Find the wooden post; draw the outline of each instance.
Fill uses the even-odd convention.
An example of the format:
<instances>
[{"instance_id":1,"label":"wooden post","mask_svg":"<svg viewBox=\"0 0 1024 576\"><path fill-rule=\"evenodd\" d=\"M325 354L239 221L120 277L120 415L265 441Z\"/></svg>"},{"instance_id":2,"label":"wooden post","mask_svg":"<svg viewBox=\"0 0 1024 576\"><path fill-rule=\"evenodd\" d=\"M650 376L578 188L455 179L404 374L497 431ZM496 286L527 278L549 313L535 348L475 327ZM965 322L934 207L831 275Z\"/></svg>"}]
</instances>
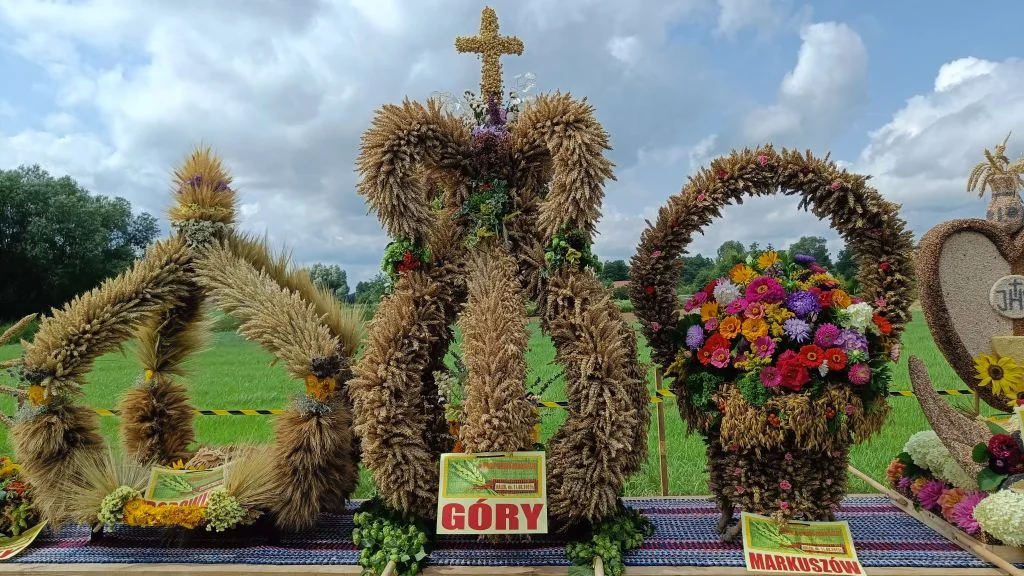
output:
<instances>
[{"instance_id":1,"label":"wooden post","mask_svg":"<svg viewBox=\"0 0 1024 576\"><path fill-rule=\"evenodd\" d=\"M655 373L655 396L656 400L658 444L659 452L660 480L661 496L669 496L669 482L667 460L667 450L665 430L665 422L664 399L659 396L659 392L662 387L662 375L661 368L657 367Z\"/></svg>"},{"instance_id":2,"label":"wooden post","mask_svg":"<svg viewBox=\"0 0 1024 576\"><path fill-rule=\"evenodd\" d=\"M596 555L594 559L593 570L595 576L604 576L605 574L602 557Z\"/></svg>"},{"instance_id":3,"label":"wooden post","mask_svg":"<svg viewBox=\"0 0 1024 576\"><path fill-rule=\"evenodd\" d=\"M386 566L384 570L379 576L393 576L396 570L397 565L395 561L391 560Z\"/></svg>"}]
</instances>

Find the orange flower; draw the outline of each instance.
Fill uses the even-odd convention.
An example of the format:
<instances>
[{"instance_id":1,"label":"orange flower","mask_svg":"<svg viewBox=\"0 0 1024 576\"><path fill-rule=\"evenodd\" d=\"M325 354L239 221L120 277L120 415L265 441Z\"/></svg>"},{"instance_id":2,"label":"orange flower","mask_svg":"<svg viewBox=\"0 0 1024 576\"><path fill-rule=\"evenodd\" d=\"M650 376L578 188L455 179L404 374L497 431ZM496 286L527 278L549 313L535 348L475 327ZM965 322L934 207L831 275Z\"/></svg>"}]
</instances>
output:
<instances>
[{"instance_id":1,"label":"orange flower","mask_svg":"<svg viewBox=\"0 0 1024 576\"><path fill-rule=\"evenodd\" d=\"M892 331L892 327L890 322L884 317L878 314L873 314L873 320L882 335L889 335Z\"/></svg>"},{"instance_id":2,"label":"orange flower","mask_svg":"<svg viewBox=\"0 0 1024 576\"><path fill-rule=\"evenodd\" d=\"M757 273L750 267L741 263L734 266L730 271L730 278L734 283L741 284L745 284L751 280Z\"/></svg>"},{"instance_id":3,"label":"orange flower","mask_svg":"<svg viewBox=\"0 0 1024 576\"><path fill-rule=\"evenodd\" d=\"M893 460L888 467L886 471L886 477L890 484L890 485L895 486L902 477L905 470L905 465L898 460Z\"/></svg>"},{"instance_id":4,"label":"orange flower","mask_svg":"<svg viewBox=\"0 0 1024 576\"><path fill-rule=\"evenodd\" d=\"M707 302L701 306L701 320L706 321L712 318L717 318L719 311L718 302Z\"/></svg>"},{"instance_id":5,"label":"orange flower","mask_svg":"<svg viewBox=\"0 0 1024 576\"><path fill-rule=\"evenodd\" d=\"M768 331L768 324L761 318L749 318L744 320L742 326L742 334L748 341L753 342L759 338L767 335Z\"/></svg>"},{"instance_id":6,"label":"orange flower","mask_svg":"<svg viewBox=\"0 0 1024 576\"><path fill-rule=\"evenodd\" d=\"M911 490L915 497L928 481L928 479L924 477L920 477L913 481L911 485Z\"/></svg>"},{"instance_id":7,"label":"orange flower","mask_svg":"<svg viewBox=\"0 0 1024 576\"><path fill-rule=\"evenodd\" d=\"M832 302L835 308L845 309L852 305L851 297L843 290L838 289L832 291Z\"/></svg>"},{"instance_id":8,"label":"orange flower","mask_svg":"<svg viewBox=\"0 0 1024 576\"><path fill-rule=\"evenodd\" d=\"M740 332L742 324L738 318L734 316L728 316L720 322L719 331L724 337L730 339L735 338Z\"/></svg>"},{"instance_id":9,"label":"orange flower","mask_svg":"<svg viewBox=\"0 0 1024 576\"><path fill-rule=\"evenodd\" d=\"M942 514L948 521L952 522L953 508L966 496L966 492L960 488L953 488L947 490L939 497L938 502L942 510Z\"/></svg>"}]
</instances>

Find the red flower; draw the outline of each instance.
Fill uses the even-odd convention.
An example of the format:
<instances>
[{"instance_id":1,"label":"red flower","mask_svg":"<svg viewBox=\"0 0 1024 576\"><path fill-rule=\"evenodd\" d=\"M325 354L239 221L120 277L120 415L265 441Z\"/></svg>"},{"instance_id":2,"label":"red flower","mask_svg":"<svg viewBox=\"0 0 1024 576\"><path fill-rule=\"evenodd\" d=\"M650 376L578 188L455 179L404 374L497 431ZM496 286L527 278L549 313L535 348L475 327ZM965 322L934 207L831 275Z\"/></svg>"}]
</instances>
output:
<instances>
[{"instance_id":1,"label":"red flower","mask_svg":"<svg viewBox=\"0 0 1024 576\"><path fill-rule=\"evenodd\" d=\"M718 403L718 407L721 412L725 412L726 410L727 405L726 404L724 401L722 401Z\"/></svg>"},{"instance_id":2,"label":"red flower","mask_svg":"<svg viewBox=\"0 0 1024 576\"><path fill-rule=\"evenodd\" d=\"M407 250L403 256L402 262L397 265L396 270L401 273L419 268L421 262L411 253L413 252Z\"/></svg>"},{"instance_id":3,"label":"red flower","mask_svg":"<svg viewBox=\"0 0 1024 576\"><path fill-rule=\"evenodd\" d=\"M716 171L716 175L718 179L722 180L726 179L729 175L727 171L720 169Z\"/></svg>"},{"instance_id":4,"label":"red flower","mask_svg":"<svg viewBox=\"0 0 1024 576\"><path fill-rule=\"evenodd\" d=\"M1005 459L1020 455L1020 451L1014 438L1005 434L996 434L991 437L988 444L989 451L994 457Z\"/></svg>"},{"instance_id":5,"label":"red flower","mask_svg":"<svg viewBox=\"0 0 1024 576\"><path fill-rule=\"evenodd\" d=\"M832 307L833 301L832 291L823 291L819 290L817 294L819 304L821 307L826 309Z\"/></svg>"},{"instance_id":6,"label":"red flower","mask_svg":"<svg viewBox=\"0 0 1024 576\"><path fill-rule=\"evenodd\" d=\"M713 296L713 292L718 282L717 278L708 283L703 290L709 299Z\"/></svg>"},{"instance_id":7,"label":"red flower","mask_svg":"<svg viewBox=\"0 0 1024 576\"><path fill-rule=\"evenodd\" d=\"M834 181L830 186L831 190L836 191L838 191L842 186L842 182L838 181Z\"/></svg>"},{"instance_id":8,"label":"red flower","mask_svg":"<svg viewBox=\"0 0 1024 576\"><path fill-rule=\"evenodd\" d=\"M710 362L713 350L706 345L697 351L697 358L699 362L703 365L708 365Z\"/></svg>"},{"instance_id":9,"label":"red flower","mask_svg":"<svg viewBox=\"0 0 1024 576\"><path fill-rule=\"evenodd\" d=\"M779 371L781 379L781 385L793 391L800 391L804 385L810 380L807 369L799 355L790 350L786 350L778 359L776 365Z\"/></svg>"},{"instance_id":10,"label":"red flower","mask_svg":"<svg viewBox=\"0 0 1024 576\"><path fill-rule=\"evenodd\" d=\"M824 350L818 346L813 344L802 346L799 353L800 359L804 366L811 368L817 368L821 366L825 359Z\"/></svg>"},{"instance_id":11,"label":"red flower","mask_svg":"<svg viewBox=\"0 0 1024 576\"><path fill-rule=\"evenodd\" d=\"M28 488L27 484L20 480L16 480L8 484L7 490L16 493L19 497L23 497Z\"/></svg>"},{"instance_id":12,"label":"red flower","mask_svg":"<svg viewBox=\"0 0 1024 576\"><path fill-rule=\"evenodd\" d=\"M825 358L831 371L837 371L845 368L848 359L846 354L842 349L836 348L828 348L824 353Z\"/></svg>"},{"instance_id":13,"label":"red flower","mask_svg":"<svg viewBox=\"0 0 1024 576\"><path fill-rule=\"evenodd\" d=\"M887 319L882 316L878 314L873 314L873 321L879 329L882 335L887 335L891 334L892 330L891 323Z\"/></svg>"},{"instance_id":14,"label":"red flower","mask_svg":"<svg viewBox=\"0 0 1024 576\"><path fill-rule=\"evenodd\" d=\"M706 342L704 346L712 351L723 348L728 349L731 347L731 342L719 332L715 332Z\"/></svg>"},{"instance_id":15,"label":"red flower","mask_svg":"<svg viewBox=\"0 0 1024 576\"><path fill-rule=\"evenodd\" d=\"M827 407L825 411L825 415L827 419L832 419L836 414L835 409L831 407Z\"/></svg>"},{"instance_id":16,"label":"red flower","mask_svg":"<svg viewBox=\"0 0 1024 576\"><path fill-rule=\"evenodd\" d=\"M777 428L781 427L781 420L778 415L773 413L768 415L767 419L769 424L773 427Z\"/></svg>"},{"instance_id":17,"label":"red flower","mask_svg":"<svg viewBox=\"0 0 1024 576\"><path fill-rule=\"evenodd\" d=\"M887 261L882 261L879 265L880 270L884 272L889 270L890 269L890 265Z\"/></svg>"},{"instance_id":18,"label":"red flower","mask_svg":"<svg viewBox=\"0 0 1024 576\"><path fill-rule=\"evenodd\" d=\"M646 286L644 289L644 293L649 296L653 294L655 291L655 287L653 286Z\"/></svg>"}]
</instances>

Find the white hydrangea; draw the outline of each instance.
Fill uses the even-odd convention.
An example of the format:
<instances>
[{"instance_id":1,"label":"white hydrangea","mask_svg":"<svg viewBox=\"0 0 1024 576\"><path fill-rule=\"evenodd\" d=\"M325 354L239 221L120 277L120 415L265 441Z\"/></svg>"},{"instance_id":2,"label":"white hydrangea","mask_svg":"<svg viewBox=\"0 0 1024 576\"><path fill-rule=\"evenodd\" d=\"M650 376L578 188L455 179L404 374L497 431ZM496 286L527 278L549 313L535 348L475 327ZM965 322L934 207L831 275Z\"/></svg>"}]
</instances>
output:
<instances>
[{"instance_id":1,"label":"white hydrangea","mask_svg":"<svg viewBox=\"0 0 1024 576\"><path fill-rule=\"evenodd\" d=\"M740 297L741 293L740 288L731 281L723 279L719 281L713 289L713 293L716 300L720 305L725 306Z\"/></svg>"},{"instance_id":2,"label":"white hydrangea","mask_svg":"<svg viewBox=\"0 0 1024 576\"><path fill-rule=\"evenodd\" d=\"M976 505L973 514L983 530L1008 545L1017 547L1024 546L1024 494L1018 493L1011 490L1001 490L990 495Z\"/></svg>"},{"instance_id":3,"label":"white hydrangea","mask_svg":"<svg viewBox=\"0 0 1024 576\"><path fill-rule=\"evenodd\" d=\"M850 305L845 311L846 313L841 319L841 324L845 328L858 330L862 332L866 330L872 323L874 312L870 304L862 302Z\"/></svg>"},{"instance_id":4,"label":"white hydrangea","mask_svg":"<svg viewBox=\"0 0 1024 576\"><path fill-rule=\"evenodd\" d=\"M938 478L960 488L967 490L973 490L977 489L976 479L966 472L960 467L934 431L926 430L912 435L907 441L903 450L909 454L915 465L928 470Z\"/></svg>"}]
</instances>

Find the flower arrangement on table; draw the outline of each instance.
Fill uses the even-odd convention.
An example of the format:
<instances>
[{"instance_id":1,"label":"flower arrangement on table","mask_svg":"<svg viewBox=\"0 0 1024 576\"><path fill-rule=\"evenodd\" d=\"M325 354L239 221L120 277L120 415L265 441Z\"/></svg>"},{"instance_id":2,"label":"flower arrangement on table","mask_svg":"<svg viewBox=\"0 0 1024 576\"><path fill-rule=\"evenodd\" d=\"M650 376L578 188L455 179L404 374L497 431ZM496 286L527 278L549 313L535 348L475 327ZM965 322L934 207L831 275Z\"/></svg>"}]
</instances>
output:
<instances>
[{"instance_id":1,"label":"flower arrangement on table","mask_svg":"<svg viewBox=\"0 0 1024 576\"><path fill-rule=\"evenodd\" d=\"M732 503L741 503L749 511L771 514L783 521L795 517L817 519L829 518L845 492L845 472L849 442L862 440L879 429L889 408L886 399L891 378L890 362L898 353L898 344L889 338L893 327L872 305L846 293L842 283L808 255L789 256L769 249L734 266L725 277L715 279L684 304L684 314L675 330L681 343L679 355L665 373L676 376L676 384L688 403L684 408L689 424L707 435L712 452L711 480Z\"/></svg>"},{"instance_id":2,"label":"flower arrangement on table","mask_svg":"<svg viewBox=\"0 0 1024 576\"><path fill-rule=\"evenodd\" d=\"M975 462L983 465L975 478L961 468L933 430L919 432L908 439L903 451L889 465L886 476L890 485L923 509L940 516L964 532L990 543L1001 543L1013 546L1024 546L1024 447L1019 430L1009 434L999 428L987 443L975 446L972 456Z\"/></svg>"},{"instance_id":3,"label":"flower arrangement on table","mask_svg":"<svg viewBox=\"0 0 1024 576\"><path fill-rule=\"evenodd\" d=\"M34 509L31 497L30 485L21 478L21 466L14 463L9 457L0 457L0 538L14 538L40 521L38 512Z\"/></svg>"}]
</instances>

